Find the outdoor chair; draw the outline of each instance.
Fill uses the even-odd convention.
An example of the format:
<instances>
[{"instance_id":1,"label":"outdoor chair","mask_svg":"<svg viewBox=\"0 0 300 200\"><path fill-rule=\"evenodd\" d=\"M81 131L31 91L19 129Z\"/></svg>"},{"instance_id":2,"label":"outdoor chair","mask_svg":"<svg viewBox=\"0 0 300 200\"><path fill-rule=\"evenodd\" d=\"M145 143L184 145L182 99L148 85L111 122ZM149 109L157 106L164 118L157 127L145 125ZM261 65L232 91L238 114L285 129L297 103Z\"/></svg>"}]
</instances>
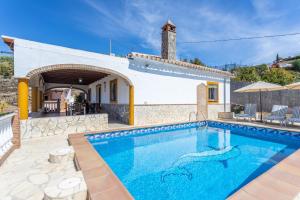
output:
<instances>
[{"instance_id":1,"label":"outdoor chair","mask_svg":"<svg viewBox=\"0 0 300 200\"><path fill-rule=\"evenodd\" d=\"M269 113L268 117L267 115L264 121L265 123L269 121L272 123L272 122L276 120L280 122L280 124L281 126L284 122L286 118L286 115L288 111L288 106L284 105L273 105L272 110L270 115Z\"/></svg>"},{"instance_id":2,"label":"outdoor chair","mask_svg":"<svg viewBox=\"0 0 300 200\"><path fill-rule=\"evenodd\" d=\"M285 125L286 125L290 123L293 125L295 122L298 123L296 122L300 123L300 107L294 107L292 111L292 117L285 120Z\"/></svg>"},{"instance_id":3,"label":"outdoor chair","mask_svg":"<svg viewBox=\"0 0 300 200\"><path fill-rule=\"evenodd\" d=\"M236 114L235 116L237 119L240 118L246 119L247 117L251 122L251 120L253 117L255 121L256 117L257 105L255 104L246 104L245 107L244 114Z\"/></svg>"}]
</instances>

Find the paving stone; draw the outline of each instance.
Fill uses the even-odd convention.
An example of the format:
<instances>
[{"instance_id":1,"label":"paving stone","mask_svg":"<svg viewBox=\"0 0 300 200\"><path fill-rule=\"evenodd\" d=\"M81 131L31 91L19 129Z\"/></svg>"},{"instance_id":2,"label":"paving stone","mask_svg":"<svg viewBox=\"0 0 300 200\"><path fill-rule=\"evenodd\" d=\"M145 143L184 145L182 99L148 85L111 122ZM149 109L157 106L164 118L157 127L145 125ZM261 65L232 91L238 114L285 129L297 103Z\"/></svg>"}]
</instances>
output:
<instances>
[{"instance_id":1,"label":"paving stone","mask_svg":"<svg viewBox=\"0 0 300 200\"><path fill-rule=\"evenodd\" d=\"M78 176L72 159L68 159L68 161L64 163L58 164L48 163L49 154L49 150L54 149L68 148L67 135L63 134L64 135L58 135L27 140L23 140L21 148L12 153L0 168L0 200L41 200L44 196L44 189L54 184L57 184L62 181L65 177L69 177L74 175Z\"/></svg>"}]
</instances>

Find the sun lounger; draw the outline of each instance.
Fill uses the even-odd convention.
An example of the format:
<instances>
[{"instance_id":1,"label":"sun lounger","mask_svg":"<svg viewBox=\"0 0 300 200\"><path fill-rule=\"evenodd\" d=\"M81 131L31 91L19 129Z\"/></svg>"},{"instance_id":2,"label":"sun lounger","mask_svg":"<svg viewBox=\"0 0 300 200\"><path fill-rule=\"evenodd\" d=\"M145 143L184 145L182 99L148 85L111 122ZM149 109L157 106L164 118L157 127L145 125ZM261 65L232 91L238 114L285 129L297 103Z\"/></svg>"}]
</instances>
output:
<instances>
[{"instance_id":1,"label":"sun lounger","mask_svg":"<svg viewBox=\"0 0 300 200\"><path fill-rule=\"evenodd\" d=\"M300 107L294 107L292 111L292 117L285 120L285 125L286 125L290 123L293 125L295 122L298 123L296 122L300 123Z\"/></svg>"},{"instance_id":2,"label":"sun lounger","mask_svg":"<svg viewBox=\"0 0 300 200\"><path fill-rule=\"evenodd\" d=\"M247 117L251 122L251 120L253 117L255 121L256 117L256 114L257 108L256 104L247 104L246 103L245 108L244 114L236 114L235 116L237 119L240 118L246 119Z\"/></svg>"},{"instance_id":3,"label":"sun lounger","mask_svg":"<svg viewBox=\"0 0 300 200\"><path fill-rule=\"evenodd\" d=\"M280 123L280 125L282 125L286 118L286 115L288 111L288 106L284 105L273 105L273 107L270 115L267 116L264 120L265 123L269 121L272 123L274 121L279 121Z\"/></svg>"}]
</instances>

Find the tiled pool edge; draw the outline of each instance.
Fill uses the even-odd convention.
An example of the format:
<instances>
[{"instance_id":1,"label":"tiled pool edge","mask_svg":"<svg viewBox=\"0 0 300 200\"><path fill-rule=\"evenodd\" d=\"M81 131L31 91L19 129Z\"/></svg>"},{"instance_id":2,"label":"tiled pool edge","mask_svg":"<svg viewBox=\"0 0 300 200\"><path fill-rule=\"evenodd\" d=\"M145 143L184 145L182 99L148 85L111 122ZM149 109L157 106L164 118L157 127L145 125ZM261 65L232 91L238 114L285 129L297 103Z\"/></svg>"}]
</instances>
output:
<instances>
[{"instance_id":1,"label":"tiled pool edge","mask_svg":"<svg viewBox=\"0 0 300 200\"><path fill-rule=\"evenodd\" d=\"M287 199L294 199L300 190L300 150L298 150L264 173L246 185L227 198L230 199L259 199L263 198L282 199L283 196ZM91 199L104 199L105 195L111 197L107 199L113 198L109 195L118 195L119 199L134 199L125 187L112 171L110 168L94 149L85 136L86 135L103 134L110 132L132 130L144 128L155 127L170 125L179 125L185 123L197 123L195 122L177 122L179 123L167 124L160 124L140 126L135 126L112 129L108 129L103 131L83 133L74 134L69 136L69 140L72 145L79 146L74 148L77 161L80 166L80 162L85 166L89 166L89 164L98 166L98 170L94 170L88 169L94 167L87 167L86 174L85 173L81 166L81 170L83 171L84 177L90 178L90 174L94 174L94 176L102 177L107 176L107 170L113 180L114 184L109 188L104 189L95 183L86 181ZM284 128L272 127L264 125L249 124L245 122L244 126L248 126L273 129L287 131L291 131L300 132L293 130L288 130ZM234 124L243 125L243 122L237 122L217 120L212 121L221 122L229 124ZM90 159L81 155L89 155ZM285 181L280 181L281 177L285 178ZM293 175L293 179L286 178ZM270 172L273 178L268 177ZM76 155L77 150L81 156ZM100 169L103 164L105 168ZM86 150L88 152L81 153ZM96 156L99 158L97 162ZM288 171L292 169L292 173ZM266 176L268 178L260 178ZM292 185L291 181L295 181ZM90 192L90 185L90 184L92 189ZM103 179L98 181L103 182ZM260 186L257 186L257 181ZM277 184L274 186L274 181ZM91 157L89 153L93 154ZM105 187L106 185L101 184Z\"/></svg>"},{"instance_id":2,"label":"tiled pool edge","mask_svg":"<svg viewBox=\"0 0 300 200\"><path fill-rule=\"evenodd\" d=\"M156 125L144 127L133 127L132 129L118 130L113 130L108 132L104 132L97 134L86 134L85 136L89 139L102 139L120 137L129 136L133 136L145 134L149 134L156 133L162 131L168 131L180 129L191 128L202 126L203 126L207 123L204 121L199 121L197 122L189 122L170 124L160 125Z\"/></svg>"},{"instance_id":3,"label":"tiled pool edge","mask_svg":"<svg viewBox=\"0 0 300 200\"><path fill-rule=\"evenodd\" d=\"M89 199L93 200L104 199L102 200L115 199L119 199L130 200L134 198L131 195L121 182L102 158L94 149L83 134L74 134L69 136L69 143L73 146L75 153L75 163L82 172L88 189L88 193Z\"/></svg>"},{"instance_id":4,"label":"tiled pool edge","mask_svg":"<svg viewBox=\"0 0 300 200\"><path fill-rule=\"evenodd\" d=\"M300 198L299 193L300 195L300 149L295 152L284 159L267 171L254 179L238 190L226 199L233 200L243 200L266 199L270 199L274 200L279 199L284 199L299 200ZM252 127L261 128L274 129L279 131L283 131L300 132L300 130L293 129L286 127L273 126L269 124L260 124L241 121L213 120L216 122L226 123L228 124L248 126Z\"/></svg>"},{"instance_id":5,"label":"tiled pool edge","mask_svg":"<svg viewBox=\"0 0 300 200\"><path fill-rule=\"evenodd\" d=\"M230 124L239 125L254 127L258 128L262 128L273 129L282 131L299 132L300 134L300 128L297 128L297 129L293 127L280 126L279 124L273 124L267 123L253 122L238 120L225 120L218 119L214 120L209 120L207 121L218 122Z\"/></svg>"},{"instance_id":6,"label":"tiled pool edge","mask_svg":"<svg viewBox=\"0 0 300 200\"><path fill-rule=\"evenodd\" d=\"M275 200L278 199L294 199L298 196L299 200L300 188L300 149L295 152L287 157L267 171L256 178L244 186L236 192L227 198L230 200L269 199Z\"/></svg>"}]
</instances>

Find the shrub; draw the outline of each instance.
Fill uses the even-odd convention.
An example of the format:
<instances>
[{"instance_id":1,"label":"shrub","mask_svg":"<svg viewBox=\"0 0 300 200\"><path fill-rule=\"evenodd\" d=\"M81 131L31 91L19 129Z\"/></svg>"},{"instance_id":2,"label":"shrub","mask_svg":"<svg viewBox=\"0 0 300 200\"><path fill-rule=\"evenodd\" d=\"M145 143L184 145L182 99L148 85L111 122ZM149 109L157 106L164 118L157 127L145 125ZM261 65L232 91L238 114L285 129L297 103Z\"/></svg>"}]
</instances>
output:
<instances>
[{"instance_id":1,"label":"shrub","mask_svg":"<svg viewBox=\"0 0 300 200\"><path fill-rule=\"evenodd\" d=\"M243 67L237 68L232 71L235 75L235 80L239 81L254 82L261 80L267 82L283 85L289 84L295 81L296 79L295 73L291 73L291 72L282 68L273 68L269 69L268 66L263 64L264 65L260 65L251 67ZM300 66L300 61L299 64Z\"/></svg>"},{"instance_id":2,"label":"shrub","mask_svg":"<svg viewBox=\"0 0 300 200\"><path fill-rule=\"evenodd\" d=\"M235 80L239 81L254 82L261 80L260 79L260 77L255 67L239 67L241 68L237 68L232 72L234 73L236 77Z\"/></svg>"},{"instance_id":3,"label":"shrub","mask_svg":"<svg viewBox=\"0 0 300 200\"><path fill-rule=\"evenodd\" d=\"M13 57L5 56L1 56L0 59L0 75L1 75L6 78L8 78L12 77L14 72L13 71Z\"/></svg>"},{"instance_id":4,"label":"shrub","mask_svg":"<svg viewBox=\"0 0 300 200\"><path fill-rule=\"evenodd\" d=\"M298 71L300 72L300 60L298 59L299 60L295 60L292 64L292 68L293 70Z\"/></svg>"},{"instance_id":5,"label":"shrub","mask_svg":"<svg viewBox=\"0 0 300 200\"><path fill-rule=\"evenodd\" d=\"M262 78L262 80L267 82L274 83L282 85L290 84L290 83L294 82L295 78L293 74L286 70L281 68L272 68L266 72Z\"/></svg>"},{"instance_id":6,"label":"shrub","mask_svg":"<svg viewBox=\"0 0 300 200\"><path fill-rule=\"evenodd\" d=\"M2 101L0 103L0 113L3 113L4 111L8 106L8 104L6 102Z\"/></svg>"}]
</instances>

